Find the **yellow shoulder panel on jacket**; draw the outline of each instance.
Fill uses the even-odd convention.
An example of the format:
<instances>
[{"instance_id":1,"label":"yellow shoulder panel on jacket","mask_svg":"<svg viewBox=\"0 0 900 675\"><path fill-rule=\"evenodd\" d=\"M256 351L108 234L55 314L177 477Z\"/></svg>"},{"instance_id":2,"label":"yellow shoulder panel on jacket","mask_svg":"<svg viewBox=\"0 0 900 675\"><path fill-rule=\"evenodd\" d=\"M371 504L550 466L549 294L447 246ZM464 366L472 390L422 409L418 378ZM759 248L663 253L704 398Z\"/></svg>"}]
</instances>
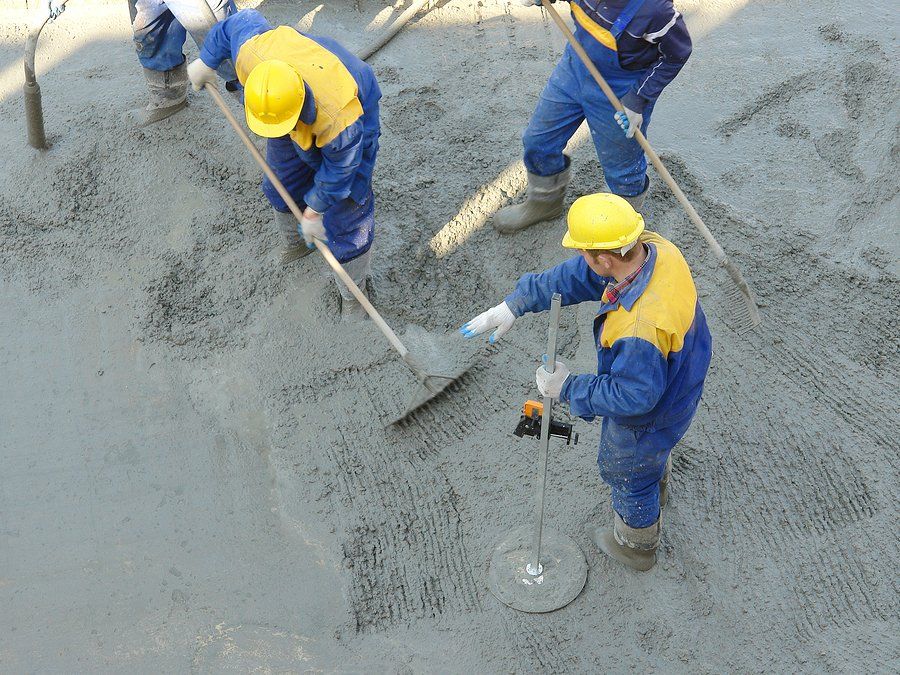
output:
<instances>
[{"instance_id":1,"label":"yellow shoulder panel on jacket","mask_svg":"<svg viewBox=\"0 0 900 675\"><path fill-rule=\"evenodd\" d=\"M635 337L643 339L655 345L666 359L671 352L679 352L683 346L684 337L692 325L696 311L697 293L688 265L675 245L654 232L646 231L641 235L641 241L653 245L657 251L654 269L648 285L629 311L620 306L607 314L601 337L601 346L608 348L619 338Z\"/></svg>"},{"instance_id":2,"label":"yellow shoulder panel on jacket","mask_svg":"<svg viewBox=\"0 0 900 675\"><path fill-rule=\"evenodd\" d=\"M317 110L316 120L311 126L300 122L290 135L304 150L308 150L314 142L320 148L333 140L363 114L363 109L358 97L358 87L354 78L337 56L306 36L287 26L281 26L253 37L241 46L235 66L239 81L243 84L252 69L261 62L270 59L279 59L291 65L309 86L315 98Z\"/></svg>"}]
</instances>

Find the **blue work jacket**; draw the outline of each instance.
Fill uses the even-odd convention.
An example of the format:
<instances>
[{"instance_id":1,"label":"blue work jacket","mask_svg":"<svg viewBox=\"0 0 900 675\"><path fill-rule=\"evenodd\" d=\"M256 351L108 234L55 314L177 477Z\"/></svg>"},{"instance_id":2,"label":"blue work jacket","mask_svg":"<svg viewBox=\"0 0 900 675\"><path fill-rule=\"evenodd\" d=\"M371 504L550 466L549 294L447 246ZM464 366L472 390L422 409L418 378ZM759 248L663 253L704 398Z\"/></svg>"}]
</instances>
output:
<instances>
[{"instance_id":1,"label":"blue work jacket","mask_svg":"<svg viewBox=\"0 0 900 675\"><path fill-rule=\"evenodd\" d=\"M657 100L663 89L675 78L690 56L692 49L692 42L682 15L674 8L672 0L570 0L575 26L575 36L601 70L610 49L623 70L641 72L631 90L622 96L623 103L632 110L642 112L644 106Z\"/></svg>"},{"instance_id":2,"label":"blue work jacket","mask_svg":"<svg viewBox=\"0 0 900 675\"><path fill-rule=\"evenodd\" d=\"M369 192L377 154L380 131L379 104L381 92L371 67L330 38L307 35L285 26L273 29L257 10L242 10L215 25L207 35L199 57L208 67L215 68L228 57L234 61L241 84L255 63L268 59L278 59L290 62L304 81L308 94L296 128L290 134L300 159L315 171L314 184L303 197L304 203L321 213L348 197L360 204L364 203ZM318 69L320 63L330 69L324 77Z\"/></svg>"},{"instance_id":3,"label":"blue work jacket","mask_svg":"<svg viewBox=\"0 0 900 675\"><path fill-rule=\"evenodd\" d=\"M564 306L593 300L601 302L592 328L598 361L597 374L570 374L563 386L559 400L567 401L573 414L588 419L598 416L608 417L616 423L651 431L675 425L693 415L699 402L711 356L711 338L688 266L681 253L671 242L652 232L644 232L640 239L649 246L649 256L641 272L613 303L602 303L604 289L615 279L598 276L580 255L542 273L523 275L506 301L516 316L549 309L552 295L560 292Z\"/></svg>"}]
</instances>

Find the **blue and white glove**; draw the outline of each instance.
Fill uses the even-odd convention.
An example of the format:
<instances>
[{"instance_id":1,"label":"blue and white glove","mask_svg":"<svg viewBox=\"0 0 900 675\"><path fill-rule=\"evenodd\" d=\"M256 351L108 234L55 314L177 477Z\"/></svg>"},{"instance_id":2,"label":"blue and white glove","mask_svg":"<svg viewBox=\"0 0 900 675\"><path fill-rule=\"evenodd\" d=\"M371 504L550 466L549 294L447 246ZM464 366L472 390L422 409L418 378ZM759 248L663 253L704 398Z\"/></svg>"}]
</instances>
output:
<instances>
[{"instance_id":1,"label":"blue and white glove","mask_svg":"<svg viewBox=\"0 0 900 675\"><path fill-rule=\"evenodd\" d=\"M515 0L515 4L517 4L525 7L538 6L542 6L541 0ZM551 4L555 2L555 0L550 0Z\"/></svg>"},{"instance_id":2,"label":"blue and white glove","mask_svg":"<svg viewBox=\"0 0 900 675\"><path fill-rule=\"evenodd\" d=\"M306 242L308 248L315 248L314 240L318 239L323 241L327 241L327 235L323 223L322 215L309 207L304 210L300 224L300 231Z\"/></svg>"},{"instance_id":3,"label":"blue and white glove","mask_svg":"<svg viewBox=\"0 0 900 675\"><path fill-rule=\"evenodd\" d=\"M555 369L553 373L549 373L543 365L538 368L536 372L536 381L538 389L542 396L558 399L564 384L570 373L569 369L560 361L555 361ZM548 358L545 353L542 359L546 365Z\"/></svg>"},{"instance_id":4,"label":"blue and white glove","mask_svg":"<svg viewBox=\"0 0 900 675\"><path fill-rule=\"evenodd\" d=\"M492 345L496 342L512 327L516 317L506 303L503 302L480 314L465 324L460 329L460 333L467 338L472 338L489 330L496 329L488 340Z\"/></svg>"},{"instance_id":5,"label":"blue and white glove","mask_svg":"<svg viewBox=\"0 0 900 675\"><path fill-rule=\"evenodd\" d=\"M623 130L627 138L633 138L635 131L641 127L643 122L643 115L630 109L626 106L623 112L616 112L614 116L616 121Z\"/></svg>"},{"instance_id":6,"label":"blue and white glove","mask_svg":"<svg viewBox=\"0 0 900 675\"><path fill-rule=\"evenodd\" d=\"M54 20L60 16L64 12L66 0L49 0L48 5L50 19Z\"/></svg>"}]
</instances>

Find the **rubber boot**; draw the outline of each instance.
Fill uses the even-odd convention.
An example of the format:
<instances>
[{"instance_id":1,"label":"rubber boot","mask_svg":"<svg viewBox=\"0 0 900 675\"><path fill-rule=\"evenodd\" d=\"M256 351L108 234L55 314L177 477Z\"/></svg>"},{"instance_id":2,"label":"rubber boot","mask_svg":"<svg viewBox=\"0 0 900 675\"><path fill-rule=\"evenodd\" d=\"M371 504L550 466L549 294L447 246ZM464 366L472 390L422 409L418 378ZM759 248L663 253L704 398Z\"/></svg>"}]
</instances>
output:
<instances>
[{"instance_id":1,"label":"rubber boot","mask_svg":"<svg viewBox=\"0 0 900 675\"><path fill-rule=\"evenodd\" d=\"M656 551L660 538L660 518L651 526L643 528L630 528L616 512L613 527L588 526L588 534L592 541L603 553L633 569L640 571L646 571L652 568L657 562Z\"/></svg>"},{"instance_id":2,"label":"rubber boot","mask_svg":"<svg viewBox=\"0 0 900 675\"><path fill-rule=\"evenodd\" d=\"M650 181L649 176L646 176L644 190L636 196L629 196L621 195L638 213L642 213L644 202L649 189Z\"/></svg>"},{"instance_id":3,"label":"rubber boot","mask_svg":"<svg viewBox=\"0 0 900 675\"><path fill-rule=\"evenodd\" d=\"M358 257L343 263L343 268L360 289L365 297L369 298L369 289L371 270L371 264L372 248ZM368 318L368 314L353 294L339 278L335 275L335 281L340 292L341 300L340 314L342 322L350 322L363 320Z\"/></svg>"},{"instance_id":4,"label":"rubber boot","mask_svg":"<svg viewBox=\"0 0 900 675\"><path fill-rule=\"evenodd\" d=\"M526 200L522 203L504 207L497 212L492 221L493 229L504 234L510 234L524 229L540 222L553 219L562 214L566 188L570 179L570 169L568 166L560 173L549 176L540 176L527 172L528 183Z\"/></svg>"},{"instance_id":5,"label":"rubber boot","mask_svg":"<svg viewBox=\"0 0 900 675\"><path fill-rule=\"evenodd\" d=\"M663 475L659 482L659 504L661 509L666 506L668 499L668 487L671 474L672 460L671 452L666 462Z\"/></svg>"},{"instance_id":6,"label":"rubber boot","mask_svg":"<svg viewBox=\"0 0 900 675\"><path fill-rule=\"evenodd\" d=\"M314 249L308 248L304 239L298 230L298 222L292 213L288 212L286 213L275 210L275 222L281 234L283 241L283 245L281 251L280 261L282 265L288 265L293 262L310 254Z\"/></svg>"},{"instance_id":7,"label":"rubber boot","mask_svg":"<svg viewBox=\"0 0 900 675\"><path fill-rule=\"evenodd\" d=\"M145 108L133 110L127 114L128 120L133 126L143 127L165 119L187 106L187 91L188 79L186 73L186 63L182 64L168 71L159 71L143 68L148 88L148 103Z\"/></svg>"}]
</instances>

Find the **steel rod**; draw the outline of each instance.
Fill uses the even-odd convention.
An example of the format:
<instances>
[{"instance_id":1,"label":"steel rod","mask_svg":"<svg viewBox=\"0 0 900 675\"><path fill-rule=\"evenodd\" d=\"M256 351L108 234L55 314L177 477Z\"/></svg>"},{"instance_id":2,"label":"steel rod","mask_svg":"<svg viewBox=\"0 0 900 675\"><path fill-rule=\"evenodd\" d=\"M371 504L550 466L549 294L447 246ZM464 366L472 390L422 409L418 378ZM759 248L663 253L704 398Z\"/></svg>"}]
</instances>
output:
<instances>
[{"instance_id":1,"label":"steel rod","mask_svg":"<svg viewBox=\"0 0 900 675\"><path fill-rule=\"evenodd\" d=\"M548 463L553 398L545 396L543 402L540 443L540 456L538 466L535 517L534 541L531 561L526 567L526 571L533 576L539 576L542 572L542 567L540 563L546 482ZM561 302L561 296L558 292L553 294L551 302L547 349L547 362L543 366L551 375L555 370L558 331Z\"/></svg>"}]
</instances>

